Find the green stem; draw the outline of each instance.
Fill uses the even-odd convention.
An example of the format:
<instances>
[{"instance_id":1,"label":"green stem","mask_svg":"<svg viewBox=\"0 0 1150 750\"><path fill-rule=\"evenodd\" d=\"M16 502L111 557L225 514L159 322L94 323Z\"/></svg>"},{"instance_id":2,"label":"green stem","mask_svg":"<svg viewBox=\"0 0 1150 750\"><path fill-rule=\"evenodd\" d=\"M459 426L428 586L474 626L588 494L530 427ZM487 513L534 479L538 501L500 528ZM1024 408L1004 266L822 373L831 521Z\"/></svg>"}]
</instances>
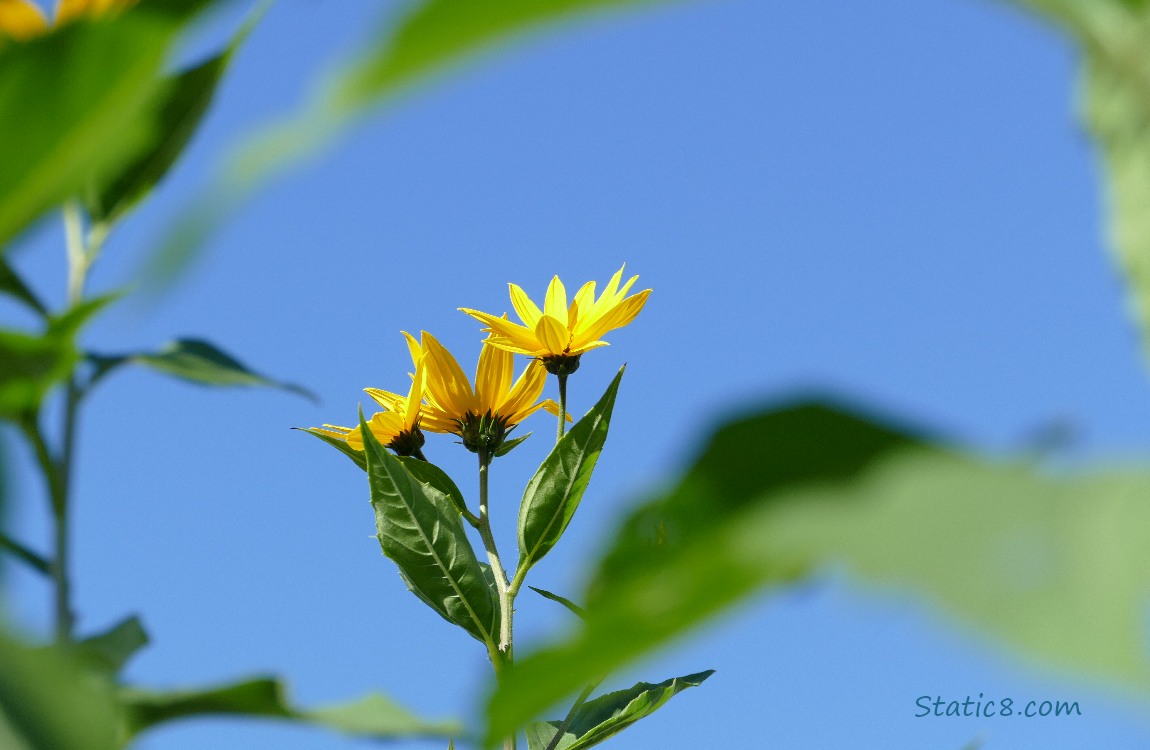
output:
<instances>
[{"instance_id":1,"label":"green stem","mask_svg":"<svg viewBox=\"0 0 1150 750\"><path fill-rule=\"evenodd\" d=\"M22 425L24 435L34 449L39 466L47 484L52 513L54 529L53 556L49 563L49 571L53 580L54 591L55 637L57 643L63 644L71 642L74 619L70 605L70 582L68 576L68 493L64 459L57 460L53 457L40 429L38 415L29 418Z\"/></svg>"},{"instance_id":2,"label":"green stem","mask_svg":"<svg viewBox=\"0 0 1150 750\"><path fill-rule=\"evenodd\" d=\"M500 558L490 524L488 498L488 476L490 457L484 448L478 452L479 466L479 493L480 497L478 529L484 545L495 581L499 600L500 622L500 639L497 650L493 655L493 665L498 679L504 665L510 664L513 659L512 641L513 637L513 596L510 592L507 577ZM504 750L516 750L516 736L513 734L503 740Z\"/></svg>"},{"instance_id":3,"label":"green stem","mask_svg":"<svg viewBox=\"0 0 1150 750\"><path fill-rule=\"evenodd\" d=\"M564 436L567 411L566 405L567 399L566 389L567 379L567 375L563 374L557 374L559 394L559 409L557 433L557 442Z\"/></svg>"}]
</instances>

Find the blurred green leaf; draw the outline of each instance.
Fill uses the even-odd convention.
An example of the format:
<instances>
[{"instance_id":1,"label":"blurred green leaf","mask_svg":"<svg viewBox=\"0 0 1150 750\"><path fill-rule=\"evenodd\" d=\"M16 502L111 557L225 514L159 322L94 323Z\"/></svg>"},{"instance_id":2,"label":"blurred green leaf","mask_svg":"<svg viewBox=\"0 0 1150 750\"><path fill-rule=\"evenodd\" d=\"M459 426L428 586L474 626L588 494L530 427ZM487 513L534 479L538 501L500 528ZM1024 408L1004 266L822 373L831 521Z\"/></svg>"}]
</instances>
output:
<instances>
[{"instance_id":1,"label":"blurred green leaf","mask_svg":"<svg viewBox=\"0 0 1150 750\"><path fill-rule=\"evenodd\" d=\"M1150 344L1150 4L1134 0L1015 0L1055 20L1078 41L1083 57L1083 111L1088 127L1103 152L1108 180L1109 235L1131 290L1133 310L1146 340Z\"/></svg>"},{"instance_id":2,"label":"blurred green leaf","mask_svg":"<svg viewBox=\"0 0 1150 750\"><path fill-rule=\"evenodd\" d=\"M545 598L558 603L562 605L578 617L583 617L584 612L583 608L573 602L569 599L546 590L529 585L529 588Z\"/></svg>"},{"instance_id":3,"label":"blurred green leaf","mask_svg":"<svg viewBox=\"0 0 1150 750\"><path fill-rule=\"evenodd\" d=\"M582 750L601 743L657 710L673 697L687 688L698 686L713 674L714 669L695 674L671 679L658 684L639 683L628 689L609 693L587 702L576 712L564 731L564 735L556 745L554 750ZM526 732L530 750L546 750L563 721L528 724Z\"/></svg>"},{"instance_id":4,"label":"blurred green leaf","mask_svg":"<svg viewBox=\"0 0 1150 750\"><path fill-rule=\"evenodd\" d=\"M199 8L209 4L203 0L153 0L113 19L70 23L32 41L5 45L0 51L0 133L4 133L4 146L0 151L0 255L10 240L48 210L85 191L94 175L111 173L148 146L157 124L149 111L155 105L165 54L174 36Z\"/></svg>"},{"instance_id":5,"label":"blurred green leaf","mask_svg":"<svg viewBox=\"0 0 1150 750\"><path fill-rule=\"evenodd\" d=\"M865 582L918 590L952 616L1003 639L1014 652L1145 689L1150 687L1150 665L1144 649L1146 596L1150 581L1150 473L1132 470L1058 476L1038 471L1026 462L990 461L929 444L906 432L830 407L806 403L740 419L721 428L679 484L668 493L640 506L623 524L588 587L585 624L571 641L551 644L520 661L506 675L489 705L489 737L499 737L593 680L686 633L766 584L780 584L832 562L843 563Z\"/></svg>"},{"instance_id":6,"label":"blurred green leaf","mask_svg":"<svg viewBox=\"0 0 1150 750\"><path fill-rule=\"evenodd\" d=\"M5 741L3 748L17 750L117 750L120 746L118 735L119 713L107 682L82 670L74 661L54 649L29 649L0 632L0 714L0 741Z\"/></svg>"},{"instance_id":7,"label":"blurred green leaf","mask_svg":"<svg viewBox=\"0 0 1150 750\"><path fill-rule=\"evenodd\" d=\"M317 400L314 394L301 386L271 379L251 370L238 360L209 342L201 339L179 339L169 343L154 353L140 353L117 355L88 355L97 368L91 382L96 381L120 366L130 363L137 363L158 371L196 384L222 387L239 386L273 387L301 395L312 400Z\"/></svg>"},{"instance_id":8,"label":"blurred green leaf","mask_svg":"<svg viewBox=\"0 0 1150 750\"><path fill-rule=\"evenodd\" d=\"M45 318L49 316L49 311L39 298L2 257L0 257L0 292L20 301Z\"/></svg>"},{"instance_id":9,"label":"blurred green leaf","mask_svg":"<svg viewBox=\"0 0 1150 750\"><path fill-rule=\"evenodd\" d=\"M175 163L190 141L211 104L220 81L238 50L262 15L268 3L264 3L249 19L237 33L224 51L178 74L165 77L148 109L154 121L147 142L138 149L132 161L123 165L108 178L94 181L87 193L86 207L93 221L99 223L112 223L150 192L163 178Z\"/></svg>"},{"instance_id":10,"label":"blurred green leaf","mask_svg":"<svg viewBox=\"0 0 1150 750\"><path fill-rule=\"evenodd\" d=\"M382 695L373 694L351 703L307 710L294 707L287 701L283 684L274 678L258 678L217 687L195 690L169 692L147 691L128 688L121 690L121 699L127 709L129 735L133 736L154 726L171 721L208 716L231 715L292 720L321 726L341 732L380 739L408 737L446 737L461 730L454 721L432 722L420 719Z\"/></svg>"},{"instance_id":11,"label":"blurred green leaf","mask_svg":"<svg viewBox=\"0 0 1150 750\"><path fill-rule=\"evenodd\" d=\"M472 0L464 4L453 0L431 0L416 5L391 33L380 34L373 47L334 84L329 106L338 110L352 110L369 105L419 79L524 33L596 11L600 12L654 4L654 0Z\"/></svg>"},{"instance_id":12,"label":"blurred green leaf","mask_svg":"<svg viewBox=\"0 0 1150 750\"><path fill-rule=\"evenodd\" d=\"M21 560L30 567L44 575L51 576L51 564L48 560L25 545L18 542L0 531L0 554L0 567L2 567L4 554L13 556ZM3 492L3 480L4 476L2 460L0 462L0 496ZM4 519L0 513L0 520Z\"/></svg>"},{"instance_id":13,"label":"blurred green leaf","mask_svg":"<svg viewBox=\"0 0 1150 750\"><path fill-rule=\"evenodd\" d=\"M77 652L86 663L99 670L114 675L119 673L130 658L149 643L149 638L138 616L132 615L105 631L81 640L77 645Z\"/></svg>"},{"instance_id":14,"label":"blurred green leaf","mask_svg":"<svg viewBox=\"0 0 1150 750\"><path fill-rule=\"evenodd\" d=\"M52 387L66 379L79 356L75 340L80 329L101 309L116 298L110 295L87 301L57 317L51 318L42 334L36 335L21 331L0 329L0 419L18 420L36 411L44 397Z\"/></svg>"},{"instance_id":15,"label":"blurred green leaf","mask_svg":"<svg viewBox=\"0 0 1150 750\"><path fill-rule=\"evenodd\" d=\"M365 471L367 470L366 459L362 451L357 451L349 446L346 441L331 436L323 432L316 428L292 428L312 435L335 448L353 461L358 466Z\"/></svg>"},{"instance_id":16,"label":"blurred green leaf","mask_svg":"<svg viewBox=\"0 0 1150 750\"><path fill-rule=\"evenodd\" d=\"M144 271L157 285L171 282L189 265L213 230L230 215L255 189L290 166L303 162L332 141L359 115L433 73L468 60L515 37L585 16L668 2L664 0L427 0L410 4L410 9L396 22L390 12L367 48L335 77L329 76L301 111L246 138L214 181L197 197L166 232Z\"/></svg>"},{"instance_id":17,"label":"blurred green leaf","mask_svg":"<svg viewBox=\"0 0 1150 750\"><path fill-rule=\"evenodd\" d=\"M607 436L612 411L621 379L625 368L621 369L593 408L558 441L527 486L521 503L518 524L518 536L520 555L519 568L524 571L537 563L557 542L567 527L581 500Z\"/></svg>"},{"instance_id":18,"label":"blurred green leaf","mask_svg":"<svg viewBox=\"0 0 1150 750\"><path fill-rule=\"evenodd\" d=\"M428 484L421 482L380 444L361 419L371 496L381 547L385 555L395 562L410 589L445 619L463 628L474 637L489 646L494 642L498 627L498 605L484 579L484 575L462 525L459 512L447 495Z\"/></svg>"}]
</instances>

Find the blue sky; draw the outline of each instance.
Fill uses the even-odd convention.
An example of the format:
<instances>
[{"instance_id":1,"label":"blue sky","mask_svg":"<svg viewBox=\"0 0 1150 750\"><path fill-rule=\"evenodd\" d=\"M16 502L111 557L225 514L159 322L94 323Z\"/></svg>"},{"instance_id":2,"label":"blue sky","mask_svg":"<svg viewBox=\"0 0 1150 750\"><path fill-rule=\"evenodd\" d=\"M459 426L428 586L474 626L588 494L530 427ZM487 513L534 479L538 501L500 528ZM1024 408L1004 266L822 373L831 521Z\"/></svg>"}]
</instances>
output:
<instances>
[{"instance_id":1,"label":"blue sky","mask_svg":"<svg viewBox=\"0 0 1150 750\"><path fill-rule=\"evenodd\" d=\"M589 494L563 543L538 570L535 585L574 595L601 539L626 505L667 478L721 414L797 391L831 391L927 425L985 452L1025 448L1044 424L1069 423L1077 436L1070 458L1130 457L1150 445L1150 392L1137 339L1105 244L1097 159L1074 117L1075 54L1051 29L1002 5L968 0L775 3L715 0L595 19L521 43L387 106L314 161L263 191L214 240L199 264L159 304L126 301L91 328L87 343L98 351L131 350L189 334L208 337L261 371L308 386L323 398L320 406L279 392L206 390L142 372L123 372L95 394L83 421L76 528L76 594L82 629L95 630L138 610L155 641L128 669L135 682L175 688L268 671L284 674L302 704L338 701L378 688L425 715L469 715L488 669L482 650L409 595L377 545L362 474L332 450L289 427L352 420L364 386L402 389L409 363L399 330L430 330L470 369L479 350L478 326L455 308L506 309L508 280L539 296L553 273L573 285L607 278L624 261L654 292L640 319L587 358L570 385L573 411L589 408L623 361L629 364L607 447ZM980 735L990 748L1145 747L1150 737L1144 704L1031 665L945 620L908 592L859 592L839 570L815 583L760 598L720 624L618 677L618 685L717 668L712 679L613 742L620 747L958 748ZM296 106L317 76L373 29L379 3L317 1L277 4L242 52L194 149L158 195L114 236L93 278L94 291L131 284L157 234L238 136ZM158 730L141 748L352 748L368 744L271 723L206 721ZM1058 720L915 719L917 697L978 694L1080 701L1085 716ZM537 437L493 469L494 519L504 548L513 544L515 504L554 424L540 415ZM52 220L27 240L16 261L53 300L63 297L62 231ZM32 629L47 623L49 594L37 580L12 576L15 617ZM564 610L523 596L517 625L527 643L567 624ZM473 456L434 436L426 452L471 490ZM36 543L48 540L40 507L29 501L16 516L16 530ZM40 489L26 471L17 484L29 496Z\"/></svg>"}]
</instances>

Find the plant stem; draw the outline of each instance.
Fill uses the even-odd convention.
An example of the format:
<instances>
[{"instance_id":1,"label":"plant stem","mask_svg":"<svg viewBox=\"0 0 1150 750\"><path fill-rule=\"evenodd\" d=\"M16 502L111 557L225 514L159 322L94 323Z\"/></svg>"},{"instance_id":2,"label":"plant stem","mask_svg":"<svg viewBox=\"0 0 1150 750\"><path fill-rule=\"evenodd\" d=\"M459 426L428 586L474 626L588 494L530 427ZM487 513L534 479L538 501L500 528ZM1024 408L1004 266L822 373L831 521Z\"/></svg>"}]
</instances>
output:
<instances>
[{"instance_id":1,"label":"plant stem","mask_svg":"<svg viewBox=\"0 0 1150 750\"><path fill-rule=\"evenodd\" d=\"M565 427L567 411L566 405L567 397L566 390L567 378L566 374L557 374L559 394L559 409L557 433L557 441L563 437L565 431Z\"/></svg>"},{"instance_id":2,"label":"plant stem","mask_svg":"<svg viewBox=\"0 0 1150 750\"><path fill-rule=\"evenodd\" d=\"M70 643L72 636L73 617L70 606L70 584L67 572L68 566L68 492L63 460L58 461L53 457L40 429L38 415L29 418L22 425L25 436L34 449L41 472L44 476L48 489L54 528L53 556L48 565L54 586L55 641L60 644Z\"/></svg>"},{"instance_id":3,"label":"plant stem","mask_svg":"<svg viewBox=\"0 0 1150 750\"><path fill-rule=\"evenodd\" d=\"M488 500L488 476L490 456L484 448L478 452L479 464L479 493L480 497L478 529L481 535L495 581L499 599L500 623L500 639L493 663L498 679L503 665L509 664L513 661L512 636L513 596L510 591L507 577L498 552L490 524ZM503 740L504 750L516 750L516 736L513 734Z\"/></svg>"}]
</instances>

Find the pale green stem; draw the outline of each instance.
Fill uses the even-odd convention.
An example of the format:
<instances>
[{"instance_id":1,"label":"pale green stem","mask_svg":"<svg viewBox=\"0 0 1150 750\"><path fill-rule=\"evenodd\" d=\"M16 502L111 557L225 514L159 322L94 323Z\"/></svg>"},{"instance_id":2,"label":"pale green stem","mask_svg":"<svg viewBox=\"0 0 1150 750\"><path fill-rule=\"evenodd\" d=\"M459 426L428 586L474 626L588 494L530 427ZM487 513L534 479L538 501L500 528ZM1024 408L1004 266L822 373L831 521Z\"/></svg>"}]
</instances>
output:
<instances>
[{"instance_id":1,"label":"pale green stem","mask_svg":"<svg viewBox=\"0 0 1150 750\"><path fill-rule=\"evenodd\" d=\"M513 596L510 592L508 580L500 559L490 525L488 499L488 483L489 455L484 449L478 452L479 464L479 522L478 529L481 535L495 582L499 599L500 621L500 639L497 653L493 655L493 664L498 679L503 665L512 663L513 657L512 640ZM513 734L503 740L504 750L516 750L516 736Z\"/></svg>"},{"instance_id":2,"label":"pale green stem","mask_svg":"<svg viewBox=\"0 0 1150 750\"><path fill-rule=\"evenodd\" d=\"M559 398L559 409L557 433L557 441L563 437L565 430L567 411L566 405L567 397L566 391L567 375L560 374L556 376L558 380Z\"/></svg>"}]
</instances>

